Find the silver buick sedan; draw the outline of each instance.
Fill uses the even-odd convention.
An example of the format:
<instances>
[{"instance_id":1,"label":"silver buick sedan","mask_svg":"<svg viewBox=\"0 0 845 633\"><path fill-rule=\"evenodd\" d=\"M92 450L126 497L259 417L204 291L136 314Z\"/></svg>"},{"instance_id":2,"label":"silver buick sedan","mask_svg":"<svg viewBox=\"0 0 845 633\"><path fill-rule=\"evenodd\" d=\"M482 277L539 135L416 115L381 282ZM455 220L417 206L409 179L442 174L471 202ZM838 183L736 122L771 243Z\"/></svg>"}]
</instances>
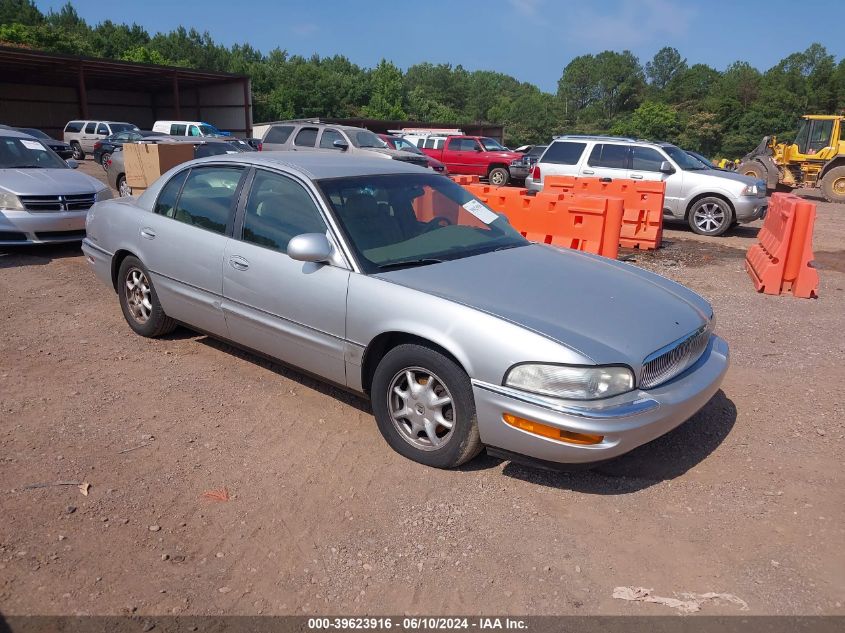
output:
<instances>
[{"instance_id":1,"label":"silver buick sedan","mask_svg":"<svg viewBox=\"0 0 845 633\"><path fill-rule=\"evenodd\" d=\"M125 319L136 333L150 338L168 333L179 323L268 356L369 397L379 429L388 443L405 457L434 467L456 467L483 451L549 463L591 463L618 456L673 429L698 411L716 392L728 367L728 347L714 332L713 312L706 300L675 282L617 261L525 240L502 218L448 178L402 162L338 155L264 152L197 159L170 170L140 196L97 203L89 213L83 249L96 274L117 293Z\"/></svg>"}]
</instances>

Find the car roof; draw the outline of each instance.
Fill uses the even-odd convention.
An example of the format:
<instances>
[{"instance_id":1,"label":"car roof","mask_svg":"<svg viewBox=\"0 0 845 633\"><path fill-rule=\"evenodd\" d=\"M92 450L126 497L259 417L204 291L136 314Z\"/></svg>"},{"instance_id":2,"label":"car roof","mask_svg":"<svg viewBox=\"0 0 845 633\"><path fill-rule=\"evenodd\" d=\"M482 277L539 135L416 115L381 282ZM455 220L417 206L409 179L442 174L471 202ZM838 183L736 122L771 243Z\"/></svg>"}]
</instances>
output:
<instances>
[{"instance_id":1,"label":"car roof","mask_svg":"<svg viewBox=\"0 0 845 633\"><path fill-rule=\"evenodd\" d=\"M208 162L228 162L273 168L283 168L295 171L312 180L372 175L405 173L414 174L433 173L425 168L401 161L371 157L356 156L336 153L275 151L264 151L222 155L197 159L193 162L197 164Z\"/></svg>"}]
</instances>

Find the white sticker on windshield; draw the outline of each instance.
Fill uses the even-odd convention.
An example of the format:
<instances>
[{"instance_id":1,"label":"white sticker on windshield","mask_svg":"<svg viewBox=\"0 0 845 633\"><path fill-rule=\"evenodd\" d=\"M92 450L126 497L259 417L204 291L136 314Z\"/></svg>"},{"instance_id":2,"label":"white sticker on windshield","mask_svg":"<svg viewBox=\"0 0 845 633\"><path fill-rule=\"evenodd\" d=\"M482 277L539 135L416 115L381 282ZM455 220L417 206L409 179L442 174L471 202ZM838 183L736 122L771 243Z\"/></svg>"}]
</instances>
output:
<instances>
[{"instance_id":1,"label":"white sticker on windshield","mask_svg":"<svg viewBox=\"0 0 845 633\"><path fill-rule=\"evenodd\" d=\"M463 206L467 211L486 224L489 224L496 220L499 216L493 211L477 200L471 200L466 203Z\"/></svg>"},{"instance_id":2,"label":"white sticker on windshield","mask_svg":"<svg viewBox=\"0 0 845 633\"><path fill-rule=\"evenodd\" d=\"M39 141L25 139L20 139L20 141L26 148L34 150L40 150L44 152L45 148Z\"/></svg>"}]
</instances>

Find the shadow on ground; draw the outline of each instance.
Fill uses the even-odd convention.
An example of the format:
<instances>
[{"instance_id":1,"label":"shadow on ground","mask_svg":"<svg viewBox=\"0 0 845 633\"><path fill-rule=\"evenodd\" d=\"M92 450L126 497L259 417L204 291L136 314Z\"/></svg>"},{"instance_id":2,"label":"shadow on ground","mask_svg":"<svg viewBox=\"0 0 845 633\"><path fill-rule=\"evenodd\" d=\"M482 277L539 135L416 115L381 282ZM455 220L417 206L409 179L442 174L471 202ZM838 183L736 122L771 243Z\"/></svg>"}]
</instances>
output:
<instances>
[{"instance_id":1,"label":"shadow on ground","mask_svg":"<svg viewBox=\"0 0 845 633\"><path fill-rule=\"evenodd\" d=\"M590 494L605 495L629 494L649 487L660 482L677 478L707 458L725 439L735 424L738 412L734 404L720 389L703 409L685 423L671 432L616 459L597 465L591 470L579 470L556 472L536 469L510 461L502 471L505 475L528 482L540 485Z\"/></svg>"},{"instance_id":2,"label":"shadow on ground","mask_svg":"<svg viewBox=\"0 0 845 633\"><path fill-rule=\"evenodd\" d=\"M45 244L10 246L0 246L0 269L26 266L45 265L56 259L83 256L80 241L62 244Z\"/></svg>"}]
</instances>

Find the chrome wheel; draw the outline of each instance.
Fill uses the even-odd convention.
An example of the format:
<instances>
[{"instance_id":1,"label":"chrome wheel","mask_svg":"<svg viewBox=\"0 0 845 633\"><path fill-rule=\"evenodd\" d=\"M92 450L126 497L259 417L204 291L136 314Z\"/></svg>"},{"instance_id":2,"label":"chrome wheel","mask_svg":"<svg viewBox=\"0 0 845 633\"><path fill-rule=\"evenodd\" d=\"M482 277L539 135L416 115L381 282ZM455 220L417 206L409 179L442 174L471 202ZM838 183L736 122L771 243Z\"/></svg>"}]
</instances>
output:
<instances>
[{"instance_id":1,"label":"chrome wheel","mask_svg":"<svg viewBox=\"0 0 845 633\"><path fill-rule=\"evenodd\" d=\"M694 223L703 233L711 233L716 231L723 226L727 219L727 215L725 211L718 203L712 202L707 202L698 207L694 213Z\"/></svg>"},{"instance_id":2,"label":"chrome wheel","mask_svg":"<svg viewBox=\"0 0 845 633\"><path fill-rule=\"evenodd\" d=\"M70 145L72 150L72 155L75 160L83 160L85 155L81 148L81 147L78 143L74 143Z\"/></svg>"},{"instance_id":3,"label":"chrome wheel","mask_svg":"<svg viewBox=\"0 0 845 633\"><path fill-rule=\"evenodd\" d=\"M104 171L108 171L109 166L108 163L111 157L111 153L105 153L101 155L101 165Z\"/></svg>"},{"instance_id":4,"label":"chrome wheel","mask_svg":"<svg viewBox=\"0 0 845 633\"><path fill-rule=\"evenodd\" d=\"M432 372L419 367L411 367L398 372L391 381L388 393L388 409L393 424L403 439L415 448L426 451L436 450L444 446L452 436L454 426L455 414L452 395L442 380Z\"/></svg>"},{"instance_id":5,"label":"chrome wheel","mask_svg":"<svg viewBox=\"0 0 845 633\"><path fill-rule=\"evenodd\" d=\"M118 184L118 190L121 197L126 197L132 195L132 189L128 185L126 181L125 177L120 177Z\"/></svg>"},{"instance_id":6,"label":"chrome wheel","mask_svg":"<svg viewBox=\"0 0 845 633\"><path fill-rule=\"evenodd\" d=\"M149 281L145 273L141 269L132 267L127 273L125 279L125 292L127 305L132 316L135 321L140 324L145 324L149 319L152 311L151 290Z\"/></svg>"}]
</instances>

